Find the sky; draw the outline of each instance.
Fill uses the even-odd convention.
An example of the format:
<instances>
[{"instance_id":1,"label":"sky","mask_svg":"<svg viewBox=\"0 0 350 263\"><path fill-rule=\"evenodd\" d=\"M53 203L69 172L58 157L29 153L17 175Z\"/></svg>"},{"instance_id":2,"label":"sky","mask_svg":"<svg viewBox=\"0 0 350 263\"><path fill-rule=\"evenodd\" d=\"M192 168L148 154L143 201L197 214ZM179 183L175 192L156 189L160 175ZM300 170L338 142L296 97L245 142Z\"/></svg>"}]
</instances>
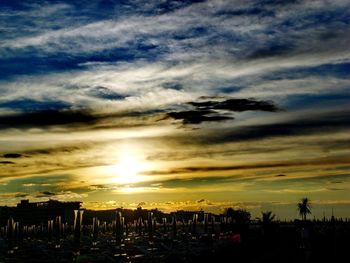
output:
<instances>
[{"instance_id":1,"label":"sky","mask_svg":"<svg viewBox=\"0 0 350 263\"><path fill-rule=\"evenodd\" d=\"M84 207L91 209L130 208L157 208L165 211L201 209L218 214L228 207L248 209L254 217L270 209L281 219L298 218L297 203L302 197L309 197L314 217L330 216L332 208L336 217L350 217L350 5L348 0L263 0L167 1L163 0L37 1L1 0L0 8L0 205L14 205L24 198L34 202L52 199L64 201L82 201Z\"/></svg>"}]
</instances>

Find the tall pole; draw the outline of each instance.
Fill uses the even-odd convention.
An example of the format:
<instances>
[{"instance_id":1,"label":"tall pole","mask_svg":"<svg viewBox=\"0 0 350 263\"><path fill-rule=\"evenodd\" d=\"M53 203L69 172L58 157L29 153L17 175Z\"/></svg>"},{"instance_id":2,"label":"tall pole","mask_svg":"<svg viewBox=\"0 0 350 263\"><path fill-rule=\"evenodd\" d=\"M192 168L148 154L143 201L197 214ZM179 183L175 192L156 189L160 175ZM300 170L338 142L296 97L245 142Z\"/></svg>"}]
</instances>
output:
<instances>
[{"instance_id":1,"label":"tall pole","mask_svg":"<svg viewBox=\"0 0 350 263\"><path fill-rule=\"evenodd\" d=\"M177 235L177 230L176 219L177 221L176 216L176 214L173 214L172 221L172 227L173 239L175 239Z\"/></svg>"},{"instance_id":2,"label":"tall pole","mask_svg":"<svg viewBox=\"0 0 350 263\"><path fill-rule=\"evenodd\" d=\"M121 244L121 242L123 234L122 216L122 215L120 211L116 211L116 242L117 246L120 246Z\"/></svg>"},{"instance_id":3,"label":"tall pole","mask_svg":"<svg viewBox=\"0 0 350 263\"><path fill-rule=\"evenodd\" d=\"M82 223L84 210L74 210L74 216L75 214L74 223L74 250L73 252L74 256L78 256L80 253L80 241L81 237Z\"/></svg>"},{"instance_id":4,"label":"tall pole","mask_svg":"<svg viewBox=\"0 0 350 263\"><path fill-rule=\"evenodd\" d=\"M14 234L14 221L12 217L10 217L7 222L7 233L8 249L8 254L13 254L14 252L13 244Z\"/></svg>"}]
</instances>

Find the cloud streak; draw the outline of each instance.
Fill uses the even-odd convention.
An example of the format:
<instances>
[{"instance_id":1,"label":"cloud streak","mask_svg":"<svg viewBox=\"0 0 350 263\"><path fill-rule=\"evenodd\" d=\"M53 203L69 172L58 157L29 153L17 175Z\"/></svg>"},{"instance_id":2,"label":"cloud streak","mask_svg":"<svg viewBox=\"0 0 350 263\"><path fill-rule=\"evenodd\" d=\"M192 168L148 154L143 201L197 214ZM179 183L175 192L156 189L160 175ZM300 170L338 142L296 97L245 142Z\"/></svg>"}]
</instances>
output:
<instances>
[{"instance_id":1,"label":"cloud streak","mask_svg":"<svg viewBox=\"0 0 350 263\"><path fill-rule=\"evenodd\" d=\"M335 159L324 158L322 159L318 158L313 160L300 160L279 162L265 163L261 163L242 165L220 166L208 166L188 167L178 168L173 170L163 171L151 171L144 174L151 175L155 175L160 174L160 175L191 174L199 173L204 172L211 172L228 171L257 169L274 168L294 167L309 166L315 165L320 166L325 165L323 166L338 164L350 164L350 159L346 157L339 157Z\"/></svg>"}]
</instances>

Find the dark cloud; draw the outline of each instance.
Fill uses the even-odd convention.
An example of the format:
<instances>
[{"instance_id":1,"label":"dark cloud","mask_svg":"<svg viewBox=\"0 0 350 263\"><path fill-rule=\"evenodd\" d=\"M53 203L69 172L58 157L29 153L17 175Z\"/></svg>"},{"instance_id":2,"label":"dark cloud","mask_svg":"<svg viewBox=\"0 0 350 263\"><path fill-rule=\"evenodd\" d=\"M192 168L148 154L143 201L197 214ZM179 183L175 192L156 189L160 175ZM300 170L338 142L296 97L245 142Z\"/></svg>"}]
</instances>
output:
<instances>
[{"instance_id":1,"label":"dark cloud","mask_svg":"<svg viewBox=\"0 0 350 263\"><path fill-rule=\"evenodd\" d=\"M333 191L339 191L348 190L345 188L338 188L330 187L325 189L328 189L326 190Z\"/></svg>"},{"instance_id":2,"label":"dark cloud","mask_svg":"<svg viewBox=\"0 0 350 263\"><path fill-rule=\"evenodd\" d=\"M154 120L149 123L147 118L151 118L164 112L164 110L154 109L155 110L135 111L102 114L86 108L77 110L73 109L55 110L50 110L12 114L0 116L0 129L15 128L21 129L38 128L47 128L53 126L65 126L66 128L85 129L119 128L128 127L145 126L153 124Z\"/></svg>"},{"instance_id":3,"label":"dark cloud","mask_svg":"<svg viewBox=\"0 0 350 263\"><path fill-rule=\"evenodd\" d=\"M55 193L47 191L43 191L45 192L42 192L42 194L52 196L53 195L57 195Z\"/></svg>"},{"instance_id":4,"label":"dark cloud","mask_svg":"<svg viewBox=\"0 0 350 263\"><path fill-rule=\"evenodd\" d=\"M276 112L280 110L273 102L269 101L259 101L252 99L238 99L222 97L199 97L200 101L188 102L187 104L192 106L195 109L184 111L170 112L166 114L167 117L172 118L178 120L182 120L183 124L199 124L203 122L217 122L231 120L235 118L231 114L232 112L255 111L261 111ZM210 99L212 100L205 100Z\"/></svg>"},{"instance_id":5,"label":"dark cloud","mask_svg":"<svg viewBox=\"0 0 350 263\"><path fill-rule=\"evenodd\" d=\"M16 164L14 162L10 161L0 161L0 164Z\"/></svg>"},{"instance_id":6,"label":"dark cloud","mask_svg":"<svg viewBox=\"0 0 350 263\"><path fill-rule=\"evenodd\" d=\"M300 182L301 180L306 183L312 183L317 184L321 183L325 185L332 185L334 184L338 186L339 184L343 184L348 181L350 177L349 176L350 174L346 172L342 173L340 173L334 174L332 173L324 175L312 175L305 177L301 178L295 177L287 177L283 179L283 184ZM278 184L282 181L277 180L275 181L271 181L271 183L275 183ZM340 187L335 187L338 188Z\"/></svg>"},{"instance_id":7,"label":"dark cloud","mask_svg":"<svg viewBox=\"0 0 350 263\"><path fill-rule=\"evenodd\" d=\"M183 89L183 85L179 83L175 82L164 82L162 86L167 89L181 90Z\"/></svg>"},{"instance_id":8,"label":"dark cloud","mask_svg":"<svg viewBox=\"0 0 350 263\"><path fill-rule=\"evenodd\" d=\"M249 183L244 187L247 189L259 189L263 190L269 189L280 190L286 188L295 189L296 187L300 187L300 183L302 183L303 187L313 187L320 184L328 184L328 181L334 176L337 178L344 178L349 175L338 175L320 176L320 175L309 177L295 177L285 178L283 181L279 180L260 180L266 178L265 175L243 176L240 173L235 175L223 176L214 175L216 176L199 176L195 175L184 178L175 178L161 181L141 182L132 186L145 187L150 187L155 184L161 184L161 188L173 189L180 188L186 188L191 189L203 187L213 186L220 187L220 185L233 185L239 183ZM200 199L196 202L201 203L205 202L209 204L208 200L204 199Z\"/></svg>"},{"instance_id":9,"label":"dark cloud","mask_svg":"<svg viewBox=\"0 0 350 263\"><path fill-rule=\"evenodd\" d=\"M50 197L54 196L57 194L49 191L44 191L42 192L41 192L37 195L36 196L37 198Z\"/></svg>"},{"instance_id":10,"label":"dark cloud","mask_svg":"<svg viewBox=\"0 0 350 263\"><path fill-rule=\"evenodd\" d=\"M205 158L215 158L219 156L239 156L252 153L257 154L262 153L266 154L269 153L282 152L291 148L287 146L277 146L273 145L263 146L257 146L255 147L251 145L245 145L245 147L223 148L220 150L215 150L201 147L195 150L186 152L182 151L162 152L153 153L146 158L150 161L156 161L154 160L161 161L178 161L187 160L190 158L196 158L200 157Z\"/></svg>"},{"instance_id":11,"label":"dark cloud","mask_svg":"<svg viewBox=\"0 0 350 263\"><path fill-rule=\"evenodd\" d=\"M15 196L17 198L24 198L28 196L29 196L29 194L23 193L16 193Z\"/></svg>"},{"instance_id":12,"label":"dark cloud","mask_svg":"<svg viewBox=\"0 0 350 263\"><path fill-rule=\"evenodd\" d=\"M221 15L229 17L232 16L257 16L261 17L266 16L270 16L274 17L276 12L275 13L274 9L279 7L280 6L291 5L300 2L300 0L265 0L263 1L259 0L252 3L250 6L243 8L238 7L235 5L228 6L225 10L221 10L215 14L217 15Z\"/></svg>"},{"instance_id":13,"label":"dark cloud","mask_svg":"<svg viewBox=\"0 0 350 263\"><path fill-rule=\"evenodd\" d=\"M350 163L350 157L340 157L335 158L323 158L303 160L298 160L278 162L255 163L244 165L239 165L217 166L195 166L175 168L176 169L160 171L160 170L149 171L142 174L149 175L168 175L188 173L214 172L225 171L244 170L257 169L274 168L293 167L295 166L324 165L345 164Z\"/></svg>"},{"instance_id":14,"label":"dark cloud","mask_svg":"<svg viewBox=\"0 0 350 263\"><path fill-rule=\"evenodd\" d=\"M273 12L260 7L253 7L251 8L240 9L226 10L220 10L220 11L216 13L217 14L215 15L228 17L233 16L254 16L258 15L263 16L268 15L272 15L275 13Z\"/></svg>"},{"instance_id":15,"label":"dark cloud","mask_svg":"<svg viewBox=\"0 0 350 263\"><path fill-rule=\"evenodd\" d=\"M336 184L341 184L345 182L343 181L337 180L339 181L331 181L331 183Z\"/></svg>"},{"instance_id":16,"label":"dark cloud","mask_svg":"<svg viewBox=\"0 0 350 263\"><path fill-rule=\"evenodd\" d=\"M84 150L88 149L91 145L88 143L84 143L82 144L76 144L72 146L59 146L51 148L45 148L29 150L24 151L23 154L30 155L47 155L52 154L67 153L72 153L80 150Z\"/></svg>"},{"instance_id":17,"label":"dark cloud","mask_svg":"<svg viewBox=\"0 0 350 263\"><path fill-rule=\"evenodd\" d=\"M125 98L127 96L125 96L105 87L98 86L100 87L96 87L89 89L88 94L88 95L99 98L109 100L121 100Z\"/></svg>"},{"instance_id":18,"label":"dark cloud","mask_svg":"<svg viewBox=\"0 0 350 263\"><path fill-rule=\"evenodd\" d=\"M224 110L236 112L251 111L261 111L276 112L280 110L272 101L259 101L252 99L237 99L232 98L221 101L216 101L212 100L200 102L190 102L189 104L196 107L199 110Z\"/></svg>"},{"instance_id":19,"label":"dark cloud","mask_svg":"<svg viewBox=\"0 0 350 263\"><path fill-rule=\"evenodd\" d=\"M344 62L342 63L340 62L335 64L333 63L319 65L313 66L302 66L294 68L288 69L282 69L274 71L273 74L269 73L265 75L263 75L261 81L266 81L273 80L300 79L310 77L314 77L321 76L326 77L326 76L339 78L340 79L348 79L350 70L350 62ZM319 95L318 93L314 95ZM294 94L297 95L299 94Z\"/></svg>"},{"instance_id":20,"label":"dark cloud","mask_svg":"<svg viewBox=\"0 0 350 263\"><path fill-rule=\"evenodd\" d=\"M61 111L47 110L49 111L43 111L3 116L0 117L0 128L28 128L41 126L62 125L78 123L92 123L96 122L97 118L87 111L73 111L69 110Z\"/></svg>"},{"instance_id":21,"label":"dark cloud","mask_svg":"<svg viewBox=\"0 0 350 263\"><path fill-rule=\"evenodd\" d=\"M267 46L253 51L249 54L247 56L248 59L258 59L270 57L286 55L286 54L290 54L294 49L294 47L292 45L288 44L278 44L280 45L274 44L270 44L272 45L267 45Z\"/></svg>"},{"instance_id":22,"label":"dark cloud","mask_svg":"<svg viewBox=\"0 0 350 263\"><path fill-rule=\"evenodd\" d=\"M249 125L242 127L229 128L224 128L219 131L211 132L207 132L200 137L197 137L193 139L192 143L208 144L212 144L245 141L262 139L275 137L286 136L303 135L325 133L337 131L345 131L350 128L350 122L349 117L350 111L344 109L343 111L320 114L308 114L287 120L271 124Z\"/></svg>"},{"instance_id":23,"label":"dark cloud","mask_svg":"<svg viewBox=\"0 0 350 263\"><path fill-rule=\"evenodd\" d=\"M221 116L214 111L210 110L194 110L190 111L172 112L167 113L167 116L174 119L178 120L182 120L183 124L199 124L203 122L213 122L229 120L233 119L233 117L227 116Z\"/></svg>"},{"instance_id":24,"label":"dark cloud","mask_svg":"<svg viewBox=\"0 0 350 263\"><path fill-rule=\"evenodd\" d=\"M77 161L73 163L71 162L63 162L57 161L54 157L52 161L41 161L39 166L33 165L35 166L30 167L30 165L17 166L15 170L6 170L5 168L0 176L2 178L6 178L10 177L10 178L23 176L28 175L27 169L22 168L27 167L33 168L36 167L35 172L36 175L45 175L49 173L64 173L70 170L74 169L87 168L108 165L111 164L105 161L97 160L89 160L87 163L86 160ZM15 164L12 162L6 162L6 164Z\"/></svg>"},{"instance_id":25,"label":"dark cloud","mask_svg":"<svg viewBox=\"0 0 350 263\"><path fill-rule=\"evenodd\" d=\"M335 27L334 28L328 29L321 32L318 36L320 40L325 41L332 40L340 37L342 36L340 35L345 33L343 29L339 29Z\"/></svg>"},{"instance_id":26,"label":"dark cloud","mask_svg":"<svg viewBox=\"0 0 350 263\"><path fill-rule=\"evenodd\" d=\"M242 177L230 176L195 176L197 177L178 178L168 179L160 181L142 182L136 184L133 186L144 187L152 187L152 185L159 184L163 188L167 188L188 187L197 187L210 185L217 184L223 184L235 181L236 180L240 180L244 179Z\"/></svg>"},{"instance_id":27,"label":"dark cloud","mask_svg":"<svg viewBox=\"0 0 350 263\"><path fill-rule=\"evenodd\" d=\"M15 192L11 193L0 193L0 198L24 198L28 196L29 196L29 194L22 192Z\"/></svg>"},{"instance_id":28,"label":"dark cloud","mask_svg":"<svg viewBox=\"0 0 350 263\"><path fill-rule=\"evenodd\" d=\"M271 6L282 5L288 5L300 3L303 0L264 0L262 1L258 1L259 5L263 5L261 6L267 5Z\"/></svg>"},{"instance_id":29,"label":"dark cloud","mask_svg":"<svg viewBox=\"0 0 350 263\"><path fill-rule=\"evenodd\" d=\"M22 157L22 154L16 153L6 153L8 154L4 154L3 157L4 158L18 158Z\"/></svg>"}]
</instances>

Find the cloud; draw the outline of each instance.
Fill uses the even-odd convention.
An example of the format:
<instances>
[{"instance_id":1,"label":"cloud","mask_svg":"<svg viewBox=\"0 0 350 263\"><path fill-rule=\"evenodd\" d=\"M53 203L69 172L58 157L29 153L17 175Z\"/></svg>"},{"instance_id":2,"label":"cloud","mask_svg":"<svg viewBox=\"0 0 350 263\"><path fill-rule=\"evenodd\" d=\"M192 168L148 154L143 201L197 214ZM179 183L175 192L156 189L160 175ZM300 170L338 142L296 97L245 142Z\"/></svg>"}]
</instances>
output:
<instances>
[{"instance_id":1,"label":"cloud","mask_svg":"<svg viewBox=\"0 0 350 263\"><path fill-rule=\"evenodd\" d=\"M247 55L247 59L259 59L273 57L285 55L292 52L293 48L291 45L270 45L266 47L256 50L254 50L251 54Z\"/></svg>"},{"instance_id":2,"label":"cloud","mask_svg":"<svg viewBox=\"0 0 350 263\"><path fill-rule=\"evenodd\" d=\"M22 155L18 153L6 153L8 154L4 154L3 157L4 158L18 158L22 157Z\"/></svg>"},{"instance_id":3,"label":"cloud","mask_svg":"<svg viewBox=\"0 0 350 263\"><path fill-rule=\"evenodd\" d=\"M330 187L326 188L327 190L332 191L343 191L348 189L344 188L341 188Z\"/></svg>"},{"instance_id":4,"label":"cloud","mask_svg":"<svg viewBox=\"0 0 350 263\"><path fill-rule=\"evenodd\" d=\"M95 117L87 112L79 111L51 111L41 111L30 113L26 113L7 116L0 116L0 128L6 128L10 127L25 128L38 127L54 125L60 125L80 123L84 123L88 122L92 123L97 120Z\"/></svg>"},{"instance_id":5,"label":"cloud","mask_svg":"<svg viewBox=\"0 0 350 263\"><path fill-rule=\"evenodd\" d=\"M346 109L337 111L333 109L333 111L316 113L305 112L305 115L297 115L293 117L291 116L287 119L276 120L272 123L248 124L227 128L223 127L220 132L216 131L205 133L202 138L197 138L202 144L210 144L244 141L250 141L254 140L285 136L292 136L312 134L320 134L330 132L339 132L349 130L350 124L348 117L349 112Z\"/></svg>"},{"instance_id":6,"label":"cloud","mask_svg":"<svg viewBox=\"0 0 350 263\"><path fill-rule=\"evenodd\" d=\"M166 178L160 181L143 182L135 184L136 187L148 187L155 184L159 184L160 189L181 189L186 188L191 189L214 185L222 184L223 185L231 182L248 179L246 178L243 179L236 176L228 175L230 176L195 176L191 177L191 176L183 178L174 178L170 179ZM170 171L173 172L175 171Z\"/></svg>"},{"instance_id":7,"label":"cloud","mask_svg":"<svg viewBox=\"0 0 350 263\"><path fill-rule=\"evenodd\" d=\"M56 194L52 192L46 191L42 191L44 192L41 192L37 195L36 196L37 198L50 197L55 196Z\"/></svg>"},{"instance_id":8,"label":"cloud","mask_svg":"<svg viewBox=\"0 0 350 263\"><path fill-rule=\"evenodd\" d=\"M110 186L101 184L97 184L95 185L91 185L88 187L92 190L112 190L116 188L114 186Z\"/></svg>"},{"instance_id":9,"label":"cloud","mask_svg":"<svg viewBox=\"0 0 350 263\"><path fill-rule=\"evenodd\" d=\"M139 111L108 113L101 113L88 109L74 110L76 109L65 109L61 110L48 110L31 112L17 113L13 113L1 116L0 117L0 129L7 129L11 128L24 129L36 128L43 129L56 126L60 126L69 129L85 129L92 130L98 128L118 128L140 126L146 126L155 123L155 119L152 123L152 118L159 113L155 111ZM148 117L151 120L147 120Z\"/></svg>"},{"instance_id":10,"label":"cloud","mask_svg":"<svg viewBox=\"0 0 350 263\"><path fill-rule=\"evenodd\" d=\"M10 193L6 193L0 194L0 197L5 199L16 198L24 198L28 196L28 194L20 192L14 192Z\"/></svg>"},{"instance_id":11,"label":"cloud","mask_svg":"<svg viewBox=\"0 0 350 263\"><path fill-rule=\"evenodd\" d=\"M94 87L88 91L88 94L91 94L91 96L96 96L94 97L110 100L119 100L127 98L125 97L127 96L123 95L117 93L112 90L105 87Z\"/></svg>"},{"instance_id":12,"label":"cloud","mask_svg":"<svg viewBox=\"0 0 350 263\"><path fill-rule=\"evenodd\" d=\"M273 102L269 101L259 101L252 99L240 99L228 98L230 99L216 101L190 102L189 104L195 107L200 110L210 110L208 109L217 110L224 110L236 112L251 111L264 111L275 112L280 110Z\"/></svg>"},{"instance_id":13,"label":"cloud","mask_svg":"<svg viewBox=\"0 0 350 263\"><path fill-rule=\"evenodd\" d=\"M80 151L88 150L90 146L88 142L84 143L76 143L73 145L67 145L54 147L48 148L38 148L29 150L25 150L24 149L23 154L31 156L42 155L48 155L67 154L71 154L75 152Z\"/></svg>"},{"instance_id":14,"label":"cloud","mask_svg":"<svg viewBox=\"0 0 350 263\"><path fill-rule=\"evenodd\" d=\"M170 112L166 114L166 116L177 120L182 120L183 124L199 124L203 122L214 122L225 121L234 119L232 116L228 115L231 112L256 111L262 111L275 112L279 110L272 102L266 101L257 101L253 99L242 99L226 98L220 97L216 98L211 96L212 99L216 99L218 100L203 101L195 102L197 101L186 103L194 107L194 109L188 111Z\"/></svg>"},{"instance_id":15,"label":"cloud","mask_svg":"<svg viewBox=\"0 0 350 263\"><path fill-rule=\"evenodd\" d=\"M19 198L23 198L28 197L29 194L23 193L16 193L15 192L14 197Z\"/></svg>"},{"instance_id":16,"label":"cloud","mask_svg":"<svg viewBox=\"0 0 350 263\"><path fill-rule=\"evenodd\" d=\"M213 172L226 171L258 169L274 168L278 168L291 167L316 165L316 166L340 164L348 164L350 161L350 159L344 156L342 157L339 156L338 158L323 158L294 160L277 162L254 163L250 164L238 165L216 166L203 166L183 167L177 168L170 170L159 171L155 170L146 172L142 174L149 175L169 175L184 174L188 173L192 174L204 172Z\"/></svg>"},{"instance_id":17,"label":"cloud","mask_svg":"<svg viewBox=\"0 0 350 263\"><path fill-rule=\"evenodd\" d=\"M209 2L197 3L190 1L185 4L175 4L176 8L166 8L167 12L159 11L159 4L153 3L134 6L131 10L127 5L114 3L114 8L110 7L108 11L99 12L101 7L92 4L77 7L70 2L54 9L46 19L35 25L36 35L28 32L14 34L11 29L9 35L2 43L3 51L14 65L12 75L17 73L21 63L27 64L34 59L40 60L27 70L40 66L34 73L41 73L46 70L50 72L57 70L80 70L79 64L92 62L131 61L146 60L150 62L158 61L171 64L186 61L192 61L196 57L199 62L212 59L226 61L231 64L235 61L256 60L256 53L261 58L283 57L283 50L294 46L292 56L301 53L307 57L306 50L312 55L319 54L321 50L332 55L342 50L331 43L336 42L346 48L346 9L348 5L344 2L335 2L330 6L321 0L314 5L302 2L291 5L264 3L249 0L246 4L238 0L233 6L231 1L222 1L218 4L213 5ZM311 41L332 30L338 28L339 33L326 41ZM36 5L21 17L37 11ZM17 23L26 27L26 20L18 19ZM278 61L274 61L274 67L278 68ZM104 12L104 16L97 15ZM300 66L302 61L300 56Z\"/></svg>"},{"instance_id":18,"label":"cloud","mask_svg":"<svg viewBox=\"0 0 350 263\"><path fill-rule=\"evenodd\" d=\"M4 165L9 164L15 164L15 162L9 161L0 161L0 164L6 164Z\"/></svg>"},{"instance_id":19,"label":"cloud","mask_svg":"<svg viewBox=\"0 0 350 263\"><path fill-rule=\"evenodd\" d=\"M75 110L67 108L59 110L41 110L0 116L0 128L19 128L44 127L61 125L84 126L82 125L93 127L98 124L108 122L112 124L114 119L119 119L125 117L137 119L143 116L151 116L166 111L166 108L157 110L159 112L143 110L143 111L118 112L104 113L94 112L88 109ZM213 122L224 121L234 119L228 114L231 112L256 111L262 111L275 112L279 110L272 102L266 101L259 101L251 99L232 99L230 98L225 100L195 101L186 104L193 106L193 110L166 113L166 118L170 118L182 120L184 124L199 124L203 122ZM111 96L110 99L117 99L113 96L118 96L118 100L124 97L111 93L107 93L101 96ZM105 88L100 87L97 90L105 92ZM32 107L36 107L36 102L31 102ZM144 122L145 125L153 123ZM38 107L42 106L39 102ZM45 106L51 104L44 104Z\"/></svg>"},{"instance_id":20,"label":"cloud","mask_svg":"<svg viewBox=\"0 0 350 263\"><path fill-rule=\"evenodd\" d=\"M30 197L34 198L39 201L44 199L44 200L48 198L60 201L73 200L71 199L78 201L82 200L82 198L86 198L88 195L84 193L85 194L80 194L70 191L65 191L53 192L45 191L40 193L39 193L36 195Z\"/></svg>"},{"instance_id":21,"label":"cloud","mask_svg":"<svg viewBox=\"0 0 350 263\"><path fill-rule=\"evenodd\" d=\"M208 110L204 110L196 111L198 110L194 110L192 111L171 112L170 112L166 114L168 118L169 117L178 120L182 120L183 124L199 124L203 122L213 122L224 121L233 119L233 117L227 116L221 116L214 111Z\"/></svg>"}]
</instances>

